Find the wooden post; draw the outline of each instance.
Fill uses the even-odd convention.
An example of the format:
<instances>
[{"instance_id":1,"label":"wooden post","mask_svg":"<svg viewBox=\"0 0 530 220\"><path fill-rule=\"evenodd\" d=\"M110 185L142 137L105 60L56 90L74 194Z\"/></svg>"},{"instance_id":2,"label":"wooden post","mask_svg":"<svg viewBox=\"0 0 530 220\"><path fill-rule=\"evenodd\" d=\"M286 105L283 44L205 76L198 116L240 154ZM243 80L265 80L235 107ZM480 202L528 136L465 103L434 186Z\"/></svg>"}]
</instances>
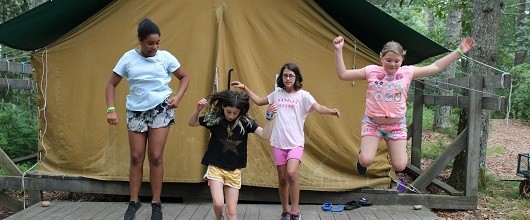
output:
<instances>
[{"instance_id":1,"label":"wooden post","mask_svg":"<svg viewBox=\"0 0 530 220\"><path fill-rule=\"evenodd\" d=\"M414 100L413 104L412 135L411 160L411 164L419 168L421 167L421 155L422 133L422 128L423 108L423 104L424 104L423 100L424 96L423 92L424 86L423 82L418 80L414 80Z\"/></svg>"},{"instance_id":2,"label":"wooden post","mask_svg":"<svg viewBox=\"0 0 530 220\"><path fill-rule=\"evenodd\" d=\"M0 167L4 168L5 169L7 174L10 175L22 176L22 172L20 170L12 161L4 151L0 148Z\"/></svg>"},{"instance_id":3,"label":"wooden post","mask_svg":"<svg viewBox=\"0 0 530 220\"><path fill-rule=\"evenodd\" d=\"M465 174L465 196L472 197L476 197L478 193L478 180L480 156L480 144L482 120L482 93L484 78L481 76L470 76L469 86L469 90L468 92L469 96L468 119L468 141L467 156Z\"/></svg>"}]
</instances>

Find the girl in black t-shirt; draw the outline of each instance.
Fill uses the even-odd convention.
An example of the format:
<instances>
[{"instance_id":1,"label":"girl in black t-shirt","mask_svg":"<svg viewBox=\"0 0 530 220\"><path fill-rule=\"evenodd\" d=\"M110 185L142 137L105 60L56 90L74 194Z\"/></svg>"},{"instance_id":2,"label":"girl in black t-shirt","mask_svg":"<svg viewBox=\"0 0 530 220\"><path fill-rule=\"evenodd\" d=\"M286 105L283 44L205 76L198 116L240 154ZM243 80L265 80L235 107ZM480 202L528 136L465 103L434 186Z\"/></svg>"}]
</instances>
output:
<instances>
[{"instance_id":1,"label":"girl in black t-shirt","mask_svg":"<svg viewBox=\"0 0 530 220\"><path fill-rule=\"evenodd\" d=\"M225 90L211 95L198 101L196 109L191 116L189 120L189 126L193 127L198 126L205 126L211 133L207 149L201 163L208 166L207 171L204 177L208 182L210 189L213 202L214 212L218 220L223 219L223 206L226 200L226 214L228 220L237 219L237 205L239 193L241 186L241 169L246 167L247 157L247 142L249 133L253 133L265 140L269 139L272 131L274 115L276 112L276 105L269 105L266 114L266 123L263 128L258 126L255 120L248 115L249 105L249 98L246 94L229 90ZM207 112L202 116L198 116L208 103Z\"/></svg>"}]
</instances>

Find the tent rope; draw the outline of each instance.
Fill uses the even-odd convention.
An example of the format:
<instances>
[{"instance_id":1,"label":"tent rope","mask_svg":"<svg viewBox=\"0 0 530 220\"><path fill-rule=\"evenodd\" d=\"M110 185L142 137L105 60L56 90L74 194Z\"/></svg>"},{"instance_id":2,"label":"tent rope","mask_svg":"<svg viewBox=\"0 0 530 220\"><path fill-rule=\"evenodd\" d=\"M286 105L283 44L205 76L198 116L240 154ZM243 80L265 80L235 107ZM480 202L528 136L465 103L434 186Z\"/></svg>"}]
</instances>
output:
<instances>
[{"instance_id":1,"label":"tent rope","mask_svg":"<svg viewBox=\"0 0 530 220\"><path fill-rule=\"evenodd\" d=\"M26 197L25 182L25 178L26 174L36 168L36 166L42 162L46 158L47 154L47 150L44 141L44 136L47 130L48 124L46 116L47 95L47 91L48 69L48 52L47 48L44 48L41 58L42 64L43 73L41 77L40 87L44 102L44 106L41 108L38 107L39 117L41 112L43 116L44 122L44 132L39 128L39 141L41 141L41 145L44 153L42 156L42 152L39 152L38 160L34 165L27 170L22 173L22 185L21 183L23 194L23 209L26 209ZM44 88L42 87L44 83Z\"/></svg>"}]
</instances>

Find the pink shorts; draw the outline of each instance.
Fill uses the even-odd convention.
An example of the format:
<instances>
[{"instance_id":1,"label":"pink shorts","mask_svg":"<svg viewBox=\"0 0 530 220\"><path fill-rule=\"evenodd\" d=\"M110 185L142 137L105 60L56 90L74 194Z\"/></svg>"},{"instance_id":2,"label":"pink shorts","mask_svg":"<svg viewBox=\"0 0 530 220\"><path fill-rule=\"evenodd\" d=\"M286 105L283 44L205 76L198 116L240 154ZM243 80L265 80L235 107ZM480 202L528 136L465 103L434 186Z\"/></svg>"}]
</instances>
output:
<instances>
[{"instance_id":1,"label":"pink shorts","mask_svg":"<svg viewBox=\"0 0 530 220\"><path fill-rule=\"evenodd\" d=\"M304 146L300 146L292 149L282 149L274 147L272 147L272 152L274 159L275 165L277 166L286 165L288 160L291 159L296 159L301 162L303 154Z\"/></svg>"},{"instance_id":2,"label":"pink shorts","mask_svg":"<svg viewBox=\"0 0 530 220\"><path fill-rule=\"evenodd\" d=\"M361 125L361 137L368 136L374 136L388 140L394 141L399 140L407 140L407 128L406 121L405 117L401 118L398 122L391 124L380 124L373 121L368 117L364 115Z\"/></svg>"}]
</instances>

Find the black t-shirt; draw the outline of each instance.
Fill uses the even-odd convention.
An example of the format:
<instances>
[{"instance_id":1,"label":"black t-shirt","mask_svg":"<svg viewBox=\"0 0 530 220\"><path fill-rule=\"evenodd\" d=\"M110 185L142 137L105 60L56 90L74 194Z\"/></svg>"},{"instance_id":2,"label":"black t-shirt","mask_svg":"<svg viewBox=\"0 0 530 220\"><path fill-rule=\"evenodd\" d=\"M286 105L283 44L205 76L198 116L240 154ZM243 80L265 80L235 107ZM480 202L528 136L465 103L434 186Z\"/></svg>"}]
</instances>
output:
<instances>
[{"instance_id":1,"label":"black t-shirt","mask_svg":"<svg viewBox=\"0 0 530 220\"><path fill-rule=\"evenodd\" d=\"M223 118L217 125L207 126L204 117L199 117L199 121L200 125L205 127L210 130L211 135L209 141L207 150L201 162L203 165L213 165L230 171L233 170L246 167L247 159L247 142L249 133L253 133L258 127L257 123L253 120L251 120L251 125L243 121L241 122L245 130L241 133L241 126L236 126L231 130L231 134L229 137L229 129L233 127L235 122L234 121L230 122Z\"/></svg>"}]
</instances>

